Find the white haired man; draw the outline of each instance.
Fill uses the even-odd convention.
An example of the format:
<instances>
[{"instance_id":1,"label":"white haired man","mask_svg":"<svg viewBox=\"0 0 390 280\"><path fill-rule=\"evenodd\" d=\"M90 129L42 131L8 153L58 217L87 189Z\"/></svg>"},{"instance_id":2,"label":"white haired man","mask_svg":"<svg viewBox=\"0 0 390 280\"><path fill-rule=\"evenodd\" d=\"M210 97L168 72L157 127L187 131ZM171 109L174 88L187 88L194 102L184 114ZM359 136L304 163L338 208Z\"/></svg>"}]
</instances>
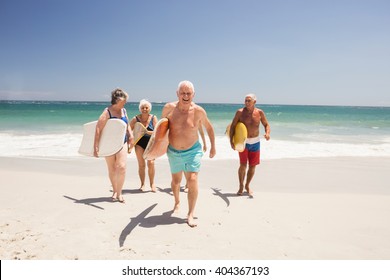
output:
<instances>
[{"instance_id":1,"label":"white haired man","mask_svg":"<svg viewBox=\"0 0 390 280\"><path fill-rule=\"evenodd\" d=\"M245 106L237 110L231 124L230 134L229 136L232 149L234 150L233 137L237 123L241 122L247 127L248 136L244 152L239 152L240 164L238 171L239 183L239 189L236 195L242 195L245 188L250 197L253 197L253 193L250 187L250 183L254 176L256 167L260 162L260 124L264 125L265 132L264 136L267 141L270 139L270 127L265 114L262 110L255 107L256 101L256 96L253 94L247 94L245 97ZM249 166L248 171L246 172L248 164Z\"/></svg>"},{"instance_id":2,"label":"white haired man","mask_svg":"<svg viewBox=\"0 0 390 280\"><path fill-rule=\"evenodd\" d=\"M201 126L205 127L209 137L211 146L210 149L209 157L213 158L216 152L215 145L215 136L213 127L210 122L204 109L193 102L195 92L193 84L188 81L181 81L178 86L177 92L178 101L168 103L163 107L162 116L168 118L169 122L169 144L167 152L172 176L171 186L175 202L173 212L178 211L180 202L180 184L184 173L187 182L188 192L188 207L187 224L191 227L195 227L194 215L194 211L198 195L198 172L200 171L201 159L203 155L202 147L199 141L198 131Z\"/></svg>"}]
</instances>

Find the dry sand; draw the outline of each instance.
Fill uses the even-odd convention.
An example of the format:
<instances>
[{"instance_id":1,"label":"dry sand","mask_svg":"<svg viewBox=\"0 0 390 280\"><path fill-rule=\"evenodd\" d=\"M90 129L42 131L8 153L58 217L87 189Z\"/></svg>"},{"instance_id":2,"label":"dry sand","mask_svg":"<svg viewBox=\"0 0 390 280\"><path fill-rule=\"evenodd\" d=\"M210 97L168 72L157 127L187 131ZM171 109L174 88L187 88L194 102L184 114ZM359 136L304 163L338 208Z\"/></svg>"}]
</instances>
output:
<instances>
[{"instance_id":1,"label":"dry sand","mask_svg":"<svg viewBox=\"0 0 390 280\"><path fill-rule=\"evenodd\" d=\"M163 158L156 161L156 175L157 193L138 191L139 185L136 159L128 159L127 177L124 190L125 204L110 201L110 186L104 159L84 158L62 160L7 158L0 158L0 260L20 259L57 260L118 260L122 259L153 260L229 259L316 260L390 260L390 158L361 157L357 158L316 158L275 160L263 161L257 169L252 185L254 198L236 196L238 185L237 172L238 160L214 160L204 159L199 177L199 196L196 208L198 227L192 229L186 225L185 220L188 208L186 194L181 192L181 212L172 216L173 198L170 191L170 175L168 161Z\"/></svg>"}]
</instances>

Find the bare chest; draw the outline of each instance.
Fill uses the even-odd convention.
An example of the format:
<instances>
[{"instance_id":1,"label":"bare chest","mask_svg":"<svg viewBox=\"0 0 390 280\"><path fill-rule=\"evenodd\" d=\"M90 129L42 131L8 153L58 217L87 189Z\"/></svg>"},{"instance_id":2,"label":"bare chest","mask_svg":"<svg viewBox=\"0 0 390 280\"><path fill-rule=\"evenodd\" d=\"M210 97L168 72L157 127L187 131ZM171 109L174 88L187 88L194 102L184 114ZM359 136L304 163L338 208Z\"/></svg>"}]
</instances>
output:
<instances>
[{"instance_id":1,"label":"bare chest","mask_svg":"<svg viewBox=\"0 0 390 280\"><path fill-rule=\"evenodd\" d=\"M253 127L257 127L260 125L261 121L261 117L259 113L260 112L255 111L251 113L245 112L245 111L241 114L240 121L243 122L246 126Z\"/></svg>"},{"instance_id":2,"label":"bare chest","mask_svg":"<svg viewBox=\"0 0 390 280\"><path fill-rule=\"evenodd\" d=\"M174 110L171 115L169 119L170 119L170 129L172 129L178 131L178 130L182 131L197 130L197 121L198 123L194 110L191 110L187 112L182 112L178 110Z\"/></svg>"}]
</instances>

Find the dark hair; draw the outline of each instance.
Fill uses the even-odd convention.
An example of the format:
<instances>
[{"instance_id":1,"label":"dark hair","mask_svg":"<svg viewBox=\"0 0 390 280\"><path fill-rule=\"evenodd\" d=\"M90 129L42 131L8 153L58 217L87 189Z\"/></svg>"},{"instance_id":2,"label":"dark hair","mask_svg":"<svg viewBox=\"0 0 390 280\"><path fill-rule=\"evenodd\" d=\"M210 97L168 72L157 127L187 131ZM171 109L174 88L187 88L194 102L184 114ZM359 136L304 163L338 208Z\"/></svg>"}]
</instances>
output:
<instances>
[{"instance_id":1,"label":"dark hair","mask_svg":"<svg viewBox=\"0 0 390 280\"><path fill-rule=\"evenodd\" d=\"M123 99L127 100L128 98L128 94L126 92L119 88L115 88L111 93L111 104L113 105L117 103L119 99L120 100Z\"/></svg>"}]
</instances>

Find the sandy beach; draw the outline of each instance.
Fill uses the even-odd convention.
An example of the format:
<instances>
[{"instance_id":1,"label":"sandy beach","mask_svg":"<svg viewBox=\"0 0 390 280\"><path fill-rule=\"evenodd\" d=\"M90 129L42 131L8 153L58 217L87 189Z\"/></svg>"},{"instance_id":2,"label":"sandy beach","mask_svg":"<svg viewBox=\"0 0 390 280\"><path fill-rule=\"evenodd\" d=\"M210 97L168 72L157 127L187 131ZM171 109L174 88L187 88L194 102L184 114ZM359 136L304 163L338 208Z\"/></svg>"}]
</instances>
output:
<instances>
[{"instance_id":1,"label":"sandy beach","mask_svg":"<svg viewBox=\"0 0 390 280\"><path fill-rule=\"evenodd\" d=\"M196 210L198 228L189 228L186 223L187 203L186 194L181 192L181 212L172 216L173 198L170 191L170 175L168 162L164 158L156 160L156 175L157 193L138 191L139 185L135 158L129 158L124 192L125 204L110 201L110 186L104 159L84 158L63 160L8 158L2 157L0 161L0 259L5 260L21 259L54 260L119 260L123 259L158 260L264 259L281 260L390 260L390 157L352 157L285 159L263 161L258 168L253 182L254 198L235 196L238 186L237 172L238 160L203 160L199 181L200 190Z\"/></svg>"}]
</instances>

